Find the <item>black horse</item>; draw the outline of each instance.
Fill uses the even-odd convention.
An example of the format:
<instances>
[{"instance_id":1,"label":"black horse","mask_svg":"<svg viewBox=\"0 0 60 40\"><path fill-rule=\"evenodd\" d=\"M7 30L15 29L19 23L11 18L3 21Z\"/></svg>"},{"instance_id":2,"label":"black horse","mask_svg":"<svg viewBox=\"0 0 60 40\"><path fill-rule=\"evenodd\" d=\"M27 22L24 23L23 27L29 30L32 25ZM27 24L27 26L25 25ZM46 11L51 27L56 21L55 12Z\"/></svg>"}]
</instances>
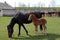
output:
<instances>
[{"instance_id":1,"label":"black horse","mask_svg":"<svg viewBox=\"0 0 60 40\"><path fill-rule=\"evenodd\" d=\"M21 25L23 27L26 32L27 36L28 34L28 32L24 25L24 24L28 24L32 22L31 20L29 21L28 22L29 13L25 13L25 14L21 12L18 12L11 20L10 24L7 26L8 33L8 37L11 38L14 30L13 29L14 25L17 23L19 26L19 30L18 37L20 35ZM34 12L34 14L35 14L37 18L41 18L42 16L41 12ZM42 25L40 25L40 29L42 30Z\"/></svg>"}]
</instances>

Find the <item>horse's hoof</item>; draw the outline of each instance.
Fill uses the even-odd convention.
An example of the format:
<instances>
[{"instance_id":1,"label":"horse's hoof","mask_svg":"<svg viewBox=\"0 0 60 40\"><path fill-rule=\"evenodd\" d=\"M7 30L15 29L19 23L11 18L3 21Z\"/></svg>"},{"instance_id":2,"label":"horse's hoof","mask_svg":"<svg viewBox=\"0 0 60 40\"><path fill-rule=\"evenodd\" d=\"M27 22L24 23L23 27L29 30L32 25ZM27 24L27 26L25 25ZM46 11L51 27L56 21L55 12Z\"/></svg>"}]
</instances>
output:
<instances>
[{"instance_id":1,"label":"horse's hoof","mask_svg":"<svg viewBox=\"0 0 60 40\"><path fill-rule=\"evenodd\" d=\"M30 35L28 33L25 34Z\"/></svg>"},{"instance_id":2,"label":"horse's hoof","mask_svg":"<svg viewBox=\"0 0 60 40\"><path fill-rule=\"evenodd\" d=\"M12 35L7 36L10 38L12 38Z\"/></svg>"},{"instance_id":3,"label":"horse's hoof","mask_svg":"<svg viewBox=\"0 0 60 40\"><path fill-rule=\"evenodd\" d=\"M19 34L18 37L20 36Z\"/></svg>"},{"instance_id":4,"label":"horse's hoof","mask_svg":"<svg viewBox=\"0 0 60 40\"><path fill-rule=\"evenodd\" d=\"M18 38L20 35L21 34L18 34Z\"/></svg>"},{"instance_id":5,"label":"horse's hoof","mask_svg":"<svg viewBox=\"0 0 60 40\"><path fill-rule=\"evenodd\" d=\"M48 33L43 34L46 36L47 34Z\"/></svg>"},{"instance_id":6,"label":"horse's hoof","mask_svg":"<svg viewBox=\"0 0 60 40\"><path fill-rule=\"evenodd\" d=\"M28 32L27 35L29 35Z\"/></svg>"},{"instance_id":7,"label":"horse's hoof","mask_svg":"<svg viewBox=\"0 0 60 40\"><path fill-rule=\"evenodd\" d=\"M27 30L26 34L29 35Z\"/></svg>"},{"instance_id":8,"label":"horse's hoof","mask_svg":"<svg viewBox=\"0 0 60 40\"><path fill-rule=\"evenodd\" d=\"M12 36L9 36L9 38L12 38Z\"/></svg>"}]
</instances>

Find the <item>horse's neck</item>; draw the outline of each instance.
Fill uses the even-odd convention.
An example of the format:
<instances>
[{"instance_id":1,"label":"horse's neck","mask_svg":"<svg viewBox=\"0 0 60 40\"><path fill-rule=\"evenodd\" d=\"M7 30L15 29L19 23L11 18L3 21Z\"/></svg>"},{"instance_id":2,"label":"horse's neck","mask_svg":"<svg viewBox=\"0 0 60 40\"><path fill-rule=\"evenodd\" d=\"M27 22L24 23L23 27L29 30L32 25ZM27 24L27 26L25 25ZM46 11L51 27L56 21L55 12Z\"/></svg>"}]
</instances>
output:
<instances>
[{"instance_id":1,"label":"horse's neck","mask_svg":"<svg viewBox=\"0 0 60 40\"><path fill-rule=\"evenodd\" d=\"M32 17L32 21L36 21L37 19L35 15Z\"/></svg>"}]
</instances>

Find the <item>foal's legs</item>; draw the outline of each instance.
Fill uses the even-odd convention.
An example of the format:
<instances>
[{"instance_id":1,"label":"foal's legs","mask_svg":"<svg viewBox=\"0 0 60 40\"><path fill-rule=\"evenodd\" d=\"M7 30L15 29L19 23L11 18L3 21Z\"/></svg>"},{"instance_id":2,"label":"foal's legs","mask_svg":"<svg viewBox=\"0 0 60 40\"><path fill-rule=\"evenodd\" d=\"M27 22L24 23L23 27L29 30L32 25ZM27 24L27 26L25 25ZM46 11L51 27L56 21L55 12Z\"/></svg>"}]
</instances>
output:
<instances>
[{"instance_id":1,"label":"foal's legs","mask_svg":"<svg viewBox=\"0 0 60 40\"><path fill-rule=\"evenodd\" d=\"M47 30L46 25L43 25L43 34L46 35L47 34Z\"/></svg>"},{"instance_id":2,"label":"foal's legs","mask_svg":"<svg viewBox=\"0 0 60 40\"><path fill-rule=\"evenodd\" d=\"M38 29L38 25L34 25L35 27L35 32L37 35Z\"/></svg>"}]
</instances>

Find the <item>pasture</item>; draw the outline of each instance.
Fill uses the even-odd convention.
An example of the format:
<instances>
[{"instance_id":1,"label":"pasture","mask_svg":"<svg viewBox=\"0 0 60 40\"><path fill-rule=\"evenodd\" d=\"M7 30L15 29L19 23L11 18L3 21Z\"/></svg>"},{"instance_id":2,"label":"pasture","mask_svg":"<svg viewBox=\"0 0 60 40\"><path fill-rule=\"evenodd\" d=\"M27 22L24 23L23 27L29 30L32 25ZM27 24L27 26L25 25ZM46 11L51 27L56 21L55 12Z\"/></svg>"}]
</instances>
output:
<instances>
[{"instance_id":1,"label":"pasture","mask_svg":"<svg viewBox=\"0 0 60 40\"><path fill-rule=\"evenodd\" d=\"M46 21L47 19L47 25L46 23L47 28L47 32L48 34L46 36L42 35L40 30L38 26L38 35L34 35L34 26L31 22L31 24L24 24L26 27L30 35L31 36L27 36L23 28L21 27L22 28L21 31L21 35L19 37L17 36L18 32L18 25L17 23L14 27L14 31L13 36L11 39L12 40L60 40L60 17L45 17ZM7 32L7 25L9 24L12 17L0 17L0 40L9 40Z\"/></svg>"}]
</instances>

